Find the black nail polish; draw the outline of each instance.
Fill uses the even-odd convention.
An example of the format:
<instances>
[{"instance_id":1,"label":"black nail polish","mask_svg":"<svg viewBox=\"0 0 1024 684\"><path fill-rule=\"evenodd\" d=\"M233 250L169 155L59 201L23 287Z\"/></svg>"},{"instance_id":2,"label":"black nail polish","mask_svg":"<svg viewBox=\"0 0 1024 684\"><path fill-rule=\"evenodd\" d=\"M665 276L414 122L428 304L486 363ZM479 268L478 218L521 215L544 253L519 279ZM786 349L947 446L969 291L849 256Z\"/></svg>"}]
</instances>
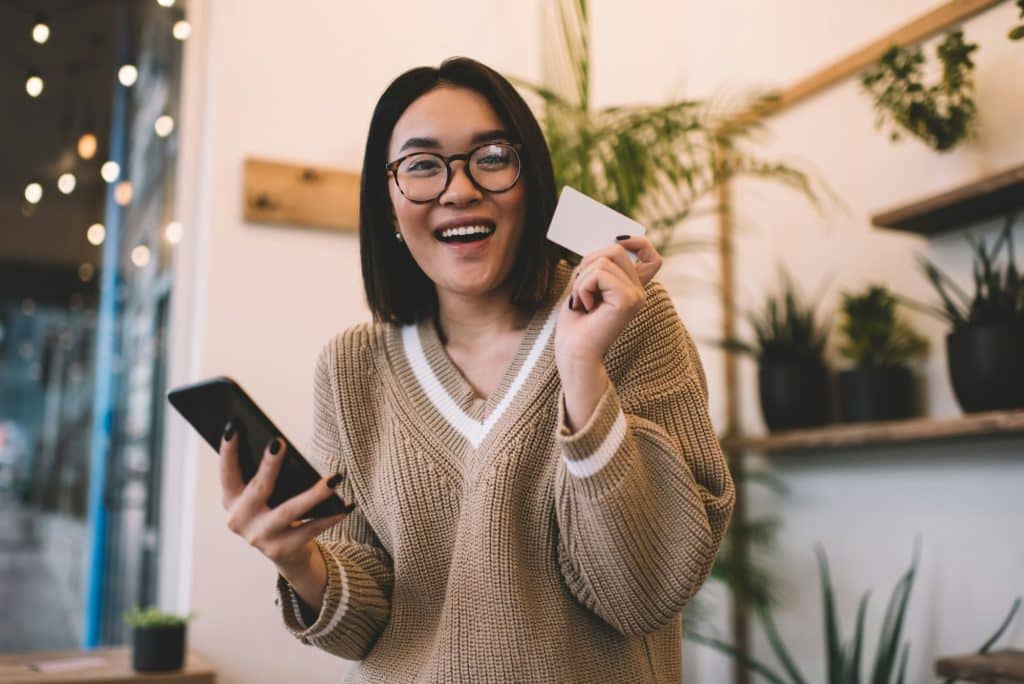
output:
<instances>
[{"instance_id":1,"label":"black nail polish","mask_svg":"<svg viewBox=\"0 0 1024 684\"><path fill-rule=\"evenodd\" d=\"M269 450L272 455L277 455L281 448L281 440L277 438L273 438L269 446Z\"/></svg>"},{"instance_id":2,"label":"black nail polish","mask_svg":"<svg viewBox=\"0 0 1024 684\"><path fill-rule=\"evenodd\" d=\"M632 236L629 235L620 235L615 238L618 241L620 241L628 239Z\"/></svg>"},{"instance_id":3,"label":"black nail polish","mask_svg":"<svg viewBox=\"0 0 1024 684\"><path fill-rule=\"evenodd\" d=\"M236 431L235 426L233 420L229 420L225 426L223 436L224 441L230 441L233 437Z\"/></svg>"},{"instance_id":4,"label":"black nail polish","mask_svg":"<svg viewBox=\"0 0 1024 684\"><path fill-rule=\"evenodd\" d=\"M330 489L334 489L341 483L343 479L343 475L341 473L337 473L327 480L326 484Z\"/></svg>"}]
</instances>

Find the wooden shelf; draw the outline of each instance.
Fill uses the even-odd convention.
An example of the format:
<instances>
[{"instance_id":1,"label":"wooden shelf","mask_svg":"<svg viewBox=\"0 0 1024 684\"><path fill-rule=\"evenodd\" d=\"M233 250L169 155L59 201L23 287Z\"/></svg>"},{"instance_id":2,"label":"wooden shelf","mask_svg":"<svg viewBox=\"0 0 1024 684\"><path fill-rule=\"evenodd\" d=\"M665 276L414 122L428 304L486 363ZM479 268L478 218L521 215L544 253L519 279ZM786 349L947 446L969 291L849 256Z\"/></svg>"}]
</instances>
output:
<instances>
[{"instance_id":1,"label":"wooden shelf","mask_svg":"<svg viewBox=\"0 0 1024 684\"><path fill-rule=\"evenodd\" d=\"M992 652L940 659L935 663L936 676L954 678L959 681L1004 684L1015 682L1024 682L1024 651L1014 650L1005 650Z\"/></svg>"},{"instance_id":2,"label":"wooden shelf","mask_svg":"<svg viewBox=\"0 0 1024 684\"><path fill-rule=\"evenodd\" d=\"M819 428L794 430L757 437L741 437L723 440L722 447L729 452L748 451L771 452L821 450L864 447L878 445L916 443L950 439L976 439L1024 432L1024 410L976 413L948 419L919 418L897 421L832 425Z\"/></svg>"},{"instance_id":3,"label":"wooden shelf","mask_svg":"<svg viewBox=\"0 0 1024 684\"><path fill-rule=\"evenodd\" d=\"M1024 208L1024 164L943 193L919 200L907 205L879 213L872 217L872 224L877 227L894 229L926 235L935 235L959 227L1006 213L1018 208Z\"/></svg>"}]
</instances>

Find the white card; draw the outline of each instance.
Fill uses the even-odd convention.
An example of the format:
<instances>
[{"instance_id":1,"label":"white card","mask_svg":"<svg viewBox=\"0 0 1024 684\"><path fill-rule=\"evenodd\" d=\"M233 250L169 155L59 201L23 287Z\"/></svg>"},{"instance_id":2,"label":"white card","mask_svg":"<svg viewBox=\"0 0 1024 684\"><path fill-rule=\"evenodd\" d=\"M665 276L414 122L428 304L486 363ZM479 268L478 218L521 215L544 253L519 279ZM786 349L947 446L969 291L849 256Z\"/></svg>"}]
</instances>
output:
<instances>
[{"instance_id":1,"label":"white card","mask_svg":"<svg viewBox=\"0 0 1024 684\"><path fill-rule=\"evenodd\" d=\"M630 218L621 214L571 187L564 186L547 233L549 240L582 256L594 251L617 243L616 237L620 235L636 236L645 234L646 230L644 226ZM631 258L635 261L637 256L630 251Z\"/></svg>"}]
</instances>

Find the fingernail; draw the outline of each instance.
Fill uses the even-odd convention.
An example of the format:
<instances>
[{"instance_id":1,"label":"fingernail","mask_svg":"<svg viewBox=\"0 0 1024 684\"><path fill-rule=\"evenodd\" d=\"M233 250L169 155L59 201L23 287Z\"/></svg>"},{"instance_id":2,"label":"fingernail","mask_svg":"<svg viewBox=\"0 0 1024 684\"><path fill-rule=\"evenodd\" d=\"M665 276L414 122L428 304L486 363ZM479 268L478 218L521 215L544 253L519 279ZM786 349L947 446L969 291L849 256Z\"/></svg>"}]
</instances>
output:
<instances>
[{"instance_id":1,"label":"fingernail","mask_svg":"<svg viewBox=\"0 0 1024 684\"><path fill-rule=\"evenodd\" d=\"M334 489L340 484L343 479L343 475L341 473L337 473L327 480L326 484L329 489Z\"/></svg>"},{"instance_id":2,"label":"fingernail","mask_svg":"<svg viewBox=\"0 0 1024 684\"><path fill-rule=\"evenodd\" d=\"M229 420L225 426L223 436L224 441L230 441L235 433L235 426L233 420Z\"/></svg>"},{"instance_id":3,"label":"fingernail","mask_svg":"<svg viewBox=\"0 0 1024 684\"><path fill-rule=\"evenodd\" d=\"M620 241L628 239L632 236L629 235L620 235L615 238L618 241Z\"/></svg>"},{"instance_id":4,"label":"fingernail","mask_svg":"<svg viewBox=\"0 0 1024 684\"><path fill-rule=\"evenodd\" d=\"M269 450L272 455L277 455L281 448L281 440L277 438L273 438L269 446Z\"/></svg>"}]
</instances>

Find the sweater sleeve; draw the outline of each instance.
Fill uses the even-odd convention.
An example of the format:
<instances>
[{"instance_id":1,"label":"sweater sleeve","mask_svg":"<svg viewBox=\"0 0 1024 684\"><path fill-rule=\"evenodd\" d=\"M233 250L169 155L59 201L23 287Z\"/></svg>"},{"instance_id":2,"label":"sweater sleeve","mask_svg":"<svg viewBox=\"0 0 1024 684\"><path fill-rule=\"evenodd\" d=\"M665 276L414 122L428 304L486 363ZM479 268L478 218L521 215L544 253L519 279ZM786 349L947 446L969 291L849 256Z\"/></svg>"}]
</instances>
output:
<instances>
[{"instance_id":1,"label":"sweater sleeve","mask_svg":"<svg viewBox=\"0 0 1024 684\"><path fill-rule=\"evenodd\" d=\"M647 303L604 357L612 382L587 423L575 434L566 428L564 399L560 399L556 440L560 453L555 478L556 513L559 529L559 561L566 584L575 598L623 635L653 632L674 620L708 577L736 501L734 485L709 416L706 379L697 351L663 287L648 285Z\"/></svg>"},{"instance_id":2,"label":"sweater sleeve","mask_svg":"<svg viewBox=\"0 0 1024 684\"><path fill-rule=\"evenodd\" d=\"M278 576L277 585L278 601L286 629L303 643L315 646L333 655L352 660L362 659L371 649L390 617L390 599L393 582L393 563L358 505L343 520L321 534L315 543L324 560L328 574L324 600L319 613L309 607L282 576ZM336 356L331 343L321 354L317 364L314 401L313 450L328 472L346 474L337 409L336 373L332 368ZM346 478L338 489L343 499L352 503L355 494Z\"/></svg>"}]
</instances>

